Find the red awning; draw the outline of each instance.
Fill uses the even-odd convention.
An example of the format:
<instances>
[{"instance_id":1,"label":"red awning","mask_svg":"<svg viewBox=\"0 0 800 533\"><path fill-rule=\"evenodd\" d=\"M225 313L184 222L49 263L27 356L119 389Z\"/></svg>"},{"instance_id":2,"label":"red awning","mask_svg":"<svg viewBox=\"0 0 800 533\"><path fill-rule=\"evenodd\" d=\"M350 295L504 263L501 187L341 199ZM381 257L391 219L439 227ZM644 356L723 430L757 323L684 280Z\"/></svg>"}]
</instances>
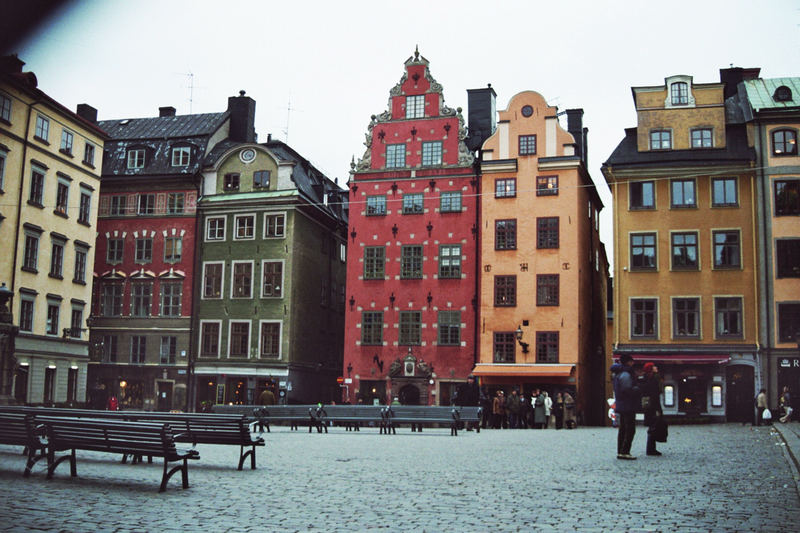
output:
<instances>
[{"instance_id":1,"label":"red awning","mask_svg":"<svg viewBox=\"0 0 800 533\"><path fill-rule=\"evenodd\" d=\"M708 354L670 354L648 355L635 354L633 357L635 361L643 363L650 362L668 364L727 364L730 360L730 355Z\"/></svg>"}]
</instances>

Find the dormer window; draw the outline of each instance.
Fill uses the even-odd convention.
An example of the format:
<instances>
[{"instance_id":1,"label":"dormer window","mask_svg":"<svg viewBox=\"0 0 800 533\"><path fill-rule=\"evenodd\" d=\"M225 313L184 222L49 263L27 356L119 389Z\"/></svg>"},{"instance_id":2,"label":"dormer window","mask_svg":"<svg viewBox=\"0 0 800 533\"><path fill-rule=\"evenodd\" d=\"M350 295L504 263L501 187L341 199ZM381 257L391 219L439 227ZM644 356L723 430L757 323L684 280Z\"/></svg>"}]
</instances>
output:
<instances>
[{"instance_id":1,"label":"dormer window","mask_svg":"<svg viewBox=\"0 0 800 533\"><path fill-rule=\"evenodd\" d=\"M190 161L190 147L186 146L187 147L176 147L172 149L172 166L188 166Z\"/></svg>"},{"instance_id":2,"label":"dormer window","mask_svg":"<svg viewBox=\"0 0 800 533\"><path fill-rule=\"evenodd\" d=\"M685 82L675 82L670 87L671 101L672 105L688 105L688 84Z\"/></svg>"},{"instance_id":3,"label":"dormer window","mask_svg":"<svg viewBox=\"0 0 800 533\"><path fill-rule=\"evenodd\" d=\"M144 167L145 157L145 149L132 149L127 151L127 169L138 169Z\"/></svg>"},{"instance_id":4,"label":"dormer window","mask_svg":"<svg viewBox=\"0 0 800 533\"><path fill-rule=\"evenodd\" d=\"M650 132L650 150L668 150L672 148L672 138L670 130L654 130Z\"/></svg>"},{"instance_id":5,"label":"dormer window","mask_svg":"<svg viewBox=\"0 0 800 533\"><path fill-rule=\"evenodd\" d=\"M406 119L419 118L424 118L424 95L415 95L413 96L406 96Z\"/></svg>"},{"instance_id":6,"label":"dormer window","mask_svg":"<svg viewBox=\"0 0 800 533\"><path fill-rule=\"evenodd\" d=\"M790 88L784 85L777 87L774 93L773 98L776 102L788 102L793 100L792 92Z\"/></svg>"},{"instance_id":7,"label":"dormer window","mask_svg":"<svg viewBox=\"0 0 800 533\"><path fill-rule=\"evenodd\" d=\"M270 184L270 170L259 170L254 172L253 177L253 188L269 188Z\"/></svg>"},{"instance_id":8,"label":"dormer window","mask_svg":"<svg viewBox=\"0 0 800 533\"><path fill-rule=\"evenodd\" d=\"M239 190L240 174L236 173L229 173L224 176L224 189L227 191L235 191Z\"/></svg>"}]
</instances>

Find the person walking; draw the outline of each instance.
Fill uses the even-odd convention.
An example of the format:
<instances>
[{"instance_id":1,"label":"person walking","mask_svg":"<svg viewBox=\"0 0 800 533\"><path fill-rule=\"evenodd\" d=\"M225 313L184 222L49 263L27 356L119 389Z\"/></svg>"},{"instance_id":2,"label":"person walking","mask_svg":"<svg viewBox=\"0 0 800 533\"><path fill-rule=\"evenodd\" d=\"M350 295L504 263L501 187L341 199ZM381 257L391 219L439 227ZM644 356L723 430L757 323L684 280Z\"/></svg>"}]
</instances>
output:
<instances>
[{"instance_id":1,"label":"person walking","mask_svg":"<svg viewBox=\"0 0 800 533\"><path fill-rule=\"evenodd\" d=\"M791 421L791 417L793 412L793 409L791 405L791 400L790 391L788 386L784 386L782 395L780 400L785 414L779 419L781 423L785 423Z\"/></svg>"},{"instance_id":2,"label":"person walking","mask_svg":"<svg viewBox=\"0 0 800 533\"><path fill-rule=\"evenodd\" d=\"M473 374L469 374L467 378L467 382L459 387L457 395L457 406L480 406L480 389ZM467 431L472 431L474 427L478 426L478 422L470 422L467 426Z\"/></svg>"},{"instance_id":3,"label":"person walking","mask_svg":"<svg viewBox=\"0 0 800 533\"><path fill-rule=\"evenodd\" d=\"M646 362L643 368L644 374L641 379L641 384L640 388L642 393L641 402L644 413L644 422L647 428L646 454L652 456L660 456L663 454L657 450L655 437L657 429L662 413L660 400L661 390L661 384L660 377L658 373L658 368L653 362Z\"/></svg>"},{"instance_id":4,"label":"person walking","mask_svg":"<svg viewBox=\"0 0 800 533\"><path fill-rule=\"evenodd\" d=\"M756 407L757 411L756 420L756 425L759 426L766 424L763 418L764 412L768 406L767 400L766 389L762 388L756 398Z\"/></svg>"},{"instance_id":5,"label":"person walking","mask_svg":"<svg viewBox=\"0 0 800 533\"><path fill-rule=\"evenodd\" d=\"M505 400L503 390L498 390L493 401L493 406L492 410L493 416L493 425L494 429L506 428L505 411Z\"/></svg>"},{"instance_id":6,"label":"person walking","mask_svg":"<svg viewBox=\"0 0 800 533\"><path fill-rule=\"evenodd\" d=\"M611 370L613 377L613 386L616 402L616 411L619 418L619 426L617 444L617 459L636 460L635 456L631 455L630 451L635 433L635 415L639 403L640 391L635 381L633 368L634 362L633 357L629 354L623 354L620 358L620 362L612 365Z\"/></svg>"}]
</instances>

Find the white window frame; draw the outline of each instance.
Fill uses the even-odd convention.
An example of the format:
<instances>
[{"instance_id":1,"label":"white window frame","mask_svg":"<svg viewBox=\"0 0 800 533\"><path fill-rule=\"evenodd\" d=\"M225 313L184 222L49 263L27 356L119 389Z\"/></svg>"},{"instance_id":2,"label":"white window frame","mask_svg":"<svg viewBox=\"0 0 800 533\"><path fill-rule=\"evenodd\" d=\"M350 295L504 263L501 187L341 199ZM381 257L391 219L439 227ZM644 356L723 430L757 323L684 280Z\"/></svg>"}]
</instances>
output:
<instances>
[{"instance_id":1,"label":"white window frame","mask_svg":"<svg viewBox=\"0 0 800 533\"><path fill-rule=\"evenodd\" d=\"M41 114L37 114L35 126L35 137L48 142L49 130L49 119Z\"/></svg>"},{"instance_id":2,"label":"white window frame","mask_svg":"<svg viewBox=\"0 0 800 533\"><path fill-rule=\"evenodd\" d=\"M257 217L255 213L248 213L246 214L240 214L234 216L233 240L237 241L246 240L255 240L256 222ZM239 221L248 218L252 220L252 235L243 237L238 236L238 229Z\"/></svg>"},{"instance_id":3,"label":"white window frame","mask_svg":"<svg viewBox=\"0 0 800 533\"><path fill-rule=\"evenodd\" d=\"M188 166L190 162L190 155L191 151L190 147L186 146L181 146L177 147L173 147L172 150L171 166L176 167L181 167Z\"/></svg>"},{"instance_id":4,"label":"white window frame","mask_svg":"<svg viewBox=\"0 0 800 533\"><path fill-rule=\"evenodd\" d=\"M222 336L222 320L200 320L200 325L198 335L199 335L198 342L198 357L211 357L208 355L201 355L202 350L203 336L203 326L208 323L218 325L218 333L217 350L215 355L218 359L220 355Z\"/></svg>"},{"instance_id":5,"label":"white window frame","mask_svg":"<svg viewBox=\"0 0 800 533\"><path fill-rule=\"evenodd\" d=\"M406 96L405 106L406 108L405 119L424 118L425 114L425 94L420 95L412 95Z\"/></svg>"},{"instance_id":6,"label":"white window frame","mask_svg":"<svg viewBox=\"0 0 800 533\"><path fill-rule=\"evenodd\" d=\"M227 216L210 216L206 218L206 229L204 238L205 242L224 241L226 240L227 220ZM212 220L222 220L222 236L218 238L210 238L209 234L210 232L210 226Z\"/></svg>"},{"instance_id":7,"label":"white window frame","mask_svg":"<svg viewBox=\"0 0 800 533\"><path fill-rule=\"evenodd\" d=\"M258 327L258 339L257 358L262 359L262 337L261 333L263 324L278 324L279 329L278 332L278 353L277 357L264 357L265 360L275 361L276 360L282 360L282 347L283 325L283 320L259 320Z\"/></svg>"},{"instance_id":8,"label":"white window frame","mask_svg":"<svg viewBox=\"0 0 800 533\"><path fill-rule=\"evenodd\" d=\"M0 93L0 119L10 123L11 122L11 118L12 102L9 96L3 93Z\"/></svg>"},{"instance_id":9,"label":"white window frame","mask_svg":"<svg viewBox=\"0 0 800 533\"><path fill-rule=\"evenodd\" d=\"M62 135L60 145L60 151L72 155L72 153L74 142L74 134L66 128L62 130Z\"/></svg>"},{"instance_id":10,"label":"white window frame","mask_svg":"<svg viewBox=\"0 0 800 533\"><path fill-rule=\"evenodd\" d=\"M422 143L422 152L421 156L422 166L437 166L442 164L443 158L443 141L427 141ZM426 163L426 156L429 159Z\"/></svg>"},{"instance_id":11,"label":"white window frame","mask_svg":"<svg viewBox=\"0 0 800 533\"><path fill-rule=\"evenodd\" d=\"M260 298L265 299L284 299L285 265L285 259L264 259L261 263L260 280L259 278L260 286ZM279 289L280 296L268 296L264 294L264 283L265 267L267 263L281 263L281 270L280 291Z\"/></svg>"},{"instance_id":12,"label":"white window frame","mask_svg":"<svg viewBox=\"0 0 800 533\"><path fill-rule=\"evenodd\" d=\"M225 261L208 261L202 263L201 280L201 287L200 294L201 300L220 300L224 297ZM220 273L220 293L218 297L210 296L205 296L205 285L206 271L207 266L219 264L223 266Z\"/></svg>"},{"instance_id":13,"label":"white window frame","mask_svg":"<svg viewBox=\"0 0 800 533\"><path fill-rule=\"evenodd\" d=\"M286 235L287 217L287 213L284 211L280 212L266 212L264 217L263 232L263 239L285 239ZM267 230L268 220L272 217L283 217L283 225L282 223L283 230L280 235L269 235Z\"/></svg>"},{"instance_id":14,"label":"white window frame","mask_svg":"<svg viewBox=\"0 0 800 533\"><path fill-rule=\"evenodd\" d=\"M247 359L251 359L252 341L252 320L229 320L228 325L227 350L227 358L231 359L232 328L235 323L246 323L248 326L248 338Z\"/></svg>"},{"instance_id":15,"label":"white window frame","mask_svg":"<svg viewBox=\"0 0 800 533\"><path fill-rule=\"evenodd\" d=\"M253 290L253 286L255 282L255 265L253 260L245 260L241 261L232 261L231 264L230 293L230 299L252 299ZM236 295L234 291L235 285L235 267L239 264L249 264L251 269L250 278L249 290L247 295Z\"/></svg>"},{"instance_id":16,"label":"white window frame","mask_svg":"<svg viewBox=\"0 0 800 533\"><path fill-rule=\"evenodd\" d=\"M4 190L4 181L5 171L8 153L4 150L0 150L0 191Z\"/></svg>"},{"instance_id":17,"label":"white window frame","mask_svg":"<svg viewBox=\"0 0 800 533\"><path fill-rule=\"evenodd\" d=\"M145 149L129 149L127 152L127 169L139 169L144 167L145 163Z\"/></svg>"}]
</instances>

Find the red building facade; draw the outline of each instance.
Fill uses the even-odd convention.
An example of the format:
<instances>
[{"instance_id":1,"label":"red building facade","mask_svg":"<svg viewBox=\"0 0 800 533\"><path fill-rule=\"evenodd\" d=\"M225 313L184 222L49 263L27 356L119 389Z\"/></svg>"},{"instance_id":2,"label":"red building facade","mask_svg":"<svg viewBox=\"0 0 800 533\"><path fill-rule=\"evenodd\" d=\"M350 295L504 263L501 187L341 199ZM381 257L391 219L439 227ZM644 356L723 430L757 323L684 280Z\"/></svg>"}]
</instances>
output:
<instances>
[{"instance_id":1,"label":"red building facade","mask_svg":"<svg viewBox=\"0 0 800 533\"><path fill-rule=\"evenodd\" d=\"M347 264L347 305L344 357L344 400L387 403L396 398L403 404L448 405L457 385L464 381L476 362L475 330L476 326L477 181L473 164L475 159L465 144L466 130L461 111L445 106L441 86L430 76L428 61L417 52L405 62L405 74L390 92L389 110L371 119L368 129L365 154L357 165L352 163L349 201L350 241Z\"/></svg>"}]
</instances>

